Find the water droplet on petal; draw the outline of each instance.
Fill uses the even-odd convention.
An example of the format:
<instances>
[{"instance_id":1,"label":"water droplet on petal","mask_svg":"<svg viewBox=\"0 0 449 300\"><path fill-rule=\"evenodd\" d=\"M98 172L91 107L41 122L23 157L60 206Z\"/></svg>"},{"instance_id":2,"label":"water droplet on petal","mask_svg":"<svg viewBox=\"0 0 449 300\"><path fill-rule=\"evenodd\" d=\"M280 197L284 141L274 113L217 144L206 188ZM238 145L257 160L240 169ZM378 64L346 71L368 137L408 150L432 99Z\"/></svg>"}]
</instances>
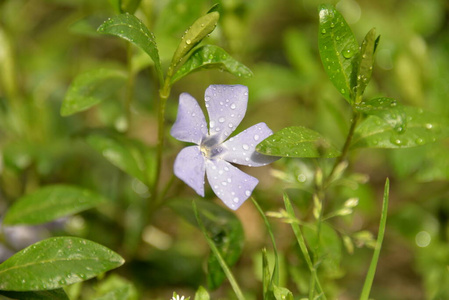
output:
<instances>
[{"instance_id":1,"label":"water droplet on petal","mask_svg":"<svg viewBox=\"0 0 449 300\"><path fill-rule=\"evenodd\" d=\"M223 117L221 117L217 120L221 123L225 122L225 118Z\"/></svg>"},{"instance_id":2,"label":"water droplet on petal","mask_svg":"<svg viewBox=\"0 0 449 300\"><path fill-rule=\"evenodd\" d=\"M236 203L240 202L239 201L239 198L237 197L236 197L232 200Z\"/></svg>"},{"instance_id":3,"label":"water droplet on petal","mask_svg":"<svg viewBox=\"0 0 449 300\"><path fill-rule=\"evenodd\" d=\"M210 128L214 128L215 124L215 122L214 121L210 121Z\"/></svg>"},{"instance_id":4,"label":"water droplet on petal","mask_svg":"<svg viewBox=\"0 0 449 300\"><path fill-rule=\"evenodd\" d=\"M246 190L245 193L245 195L249 197L251 195L251 191L250 190Z\"/></svg>"},{"instance_id":5,"label":"water droplet on petal","mask_svg":"<svg viewBox=\"0 0 449 300\"><path fill-rule=\"evenodd\" d=\"M249 150L249 148L248 144L243 144L242 147L244 150Z\"/></svg>"},{"instance_id":6,"label":"water droplet on petal","mask_svg":"<svg viewBox=\"0 0 449 300\"><path fill-rule=\"evenodd\" d=\"M259 135L255 134L257 135L254 135L254 140L257 141L259 140Z\"/></svg>"},{"instance_id":7,"label":"water droplet on petal","mask_svg":"<svg viewBox=\"0 0 449 300\"><path fill-rule=\"evenodd\" d=\"M236 107L235 103L231 104L230 108L234 110Z\"/></svg>"}]
</instances>

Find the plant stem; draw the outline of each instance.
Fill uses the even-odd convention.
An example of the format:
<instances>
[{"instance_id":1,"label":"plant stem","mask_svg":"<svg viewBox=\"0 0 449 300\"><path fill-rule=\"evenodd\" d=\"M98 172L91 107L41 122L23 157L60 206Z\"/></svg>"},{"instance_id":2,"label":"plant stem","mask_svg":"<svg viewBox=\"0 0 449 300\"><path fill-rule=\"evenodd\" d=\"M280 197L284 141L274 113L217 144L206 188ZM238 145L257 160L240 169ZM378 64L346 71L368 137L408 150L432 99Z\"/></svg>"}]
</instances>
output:
<instances>
[{"instance_id":1,"label":"plant stem","mask_svg":"<svg viewBox=\"0 0 449 300\"><path fill-rule=\"evenodd\" d=\"M125 109L126 117L128 128L131 126L131 108L134 97L134 96L135 75L132 69L132 54L133 56L132 50L133 50L132 46L130 42L127 42L127 63L128 79L126 85L126 96Z\"/></svg>"}]
</instances>

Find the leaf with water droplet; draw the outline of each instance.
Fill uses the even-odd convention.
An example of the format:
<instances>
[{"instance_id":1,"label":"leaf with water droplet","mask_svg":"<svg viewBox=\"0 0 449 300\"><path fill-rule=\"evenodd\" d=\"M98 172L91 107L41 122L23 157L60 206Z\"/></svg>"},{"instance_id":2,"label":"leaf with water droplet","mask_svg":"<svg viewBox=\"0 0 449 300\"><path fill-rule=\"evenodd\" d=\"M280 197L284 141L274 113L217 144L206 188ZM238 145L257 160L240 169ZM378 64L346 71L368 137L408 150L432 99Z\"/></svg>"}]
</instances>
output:
<instances>
[{"instance_id":1,"label":"leaf with water droplet","mask_svg":"<svg viewBox=\"0 0 449 300\"><path fill-rule=\"evenodd\" d=\"M299 126L294 126L285 128L277 132L258 144L256 148L257 151L263 154L275 156L288 157L323 157L330 158L339 156L340 152L320 134L308 128Z\"/></svg>"},{"instance_id":2,"label":"leaf with water droplet","mask_svg":"<svg viewBox=\"0 0 449 300\"><path fill-rule=\"evenodd\" d=\"M100 68L102 69L94 69L81 74L76 77L71 84L64 98L60 112L62 116L66 116L86 110L91 107L112 96L118 89L124 85L127 76L125 72L120 70Z\"/></svg>"},{"instance_id":3,"label":"leaf with water droplet","mask_svg":"<svg viewBox=\"0 0 449 300\"><path fill-rule=\"evenodd\" d=\"M390 125L394 129L399 133L405 132L407 125L407 116L402 105L398 104L396 100L391 98L382 97L380 98L376 98L366 101L360 103L355 105L355 110L367 115L373 115L378 117L382 119Z\"/></svg>"},{"instance_id":4,"label":"leaf with water droplet","mask_svg":"<svg viewBox=\"0 0 449 300\"><path fill-rule=\"evenodd\" d=\"M236 76L247 78L252 76L251 70L241 63L234 59L223 49L217 46L211 45L205 45L195 50L184 63L182 67L175 74L172 78L172 84L190 73L206 69L217 69L226 71Z\"/></svg>"},{"instance_id":5,"label":"leaf with water droplet","mask_svg":"<svg viewBox=\"0 0 449 300\"><path fill-rule=\"evenodd\" d=\"M179 62L199 43L214 30L217 24L219 18L219 14L217 11L213 11L197 19L185 33L180 43L173 56L172 61L170 67L175 69L179 66Z\"/></svg>"},{"instance_id":6,"label":"leaf with water droplet","mask_svg":"<svg viewBox=\"0 0 449 300\"><path fill-rule=\"evenodd\" d=\"M337 89L351 105L354 101L355 96L353 91L357 83L357 69L359 53L359 46L355 38L353 33L341 14L331 5L326 4L320 7L319 15L320 19L319 24L319 35L318 39L320 56L325 70L331 81Z\"/></svg>"},{"instance_id":7,"label":"leaf with water droplet","mask_svg":"<svg viewBox=\"0 0 449 300\"><path fill-rule=\"evenodd\" d=\"M399 131L386 122L382 123L378 123L379 118L376 116L368 116L357 128L352 143L351 148L369 147L374 148L406 148L424 145L424 144L431 143L446 137L449 135L449 121L443 117L423 110L415 107L403 106L404 111L407 118L407 126L405 131ZM429 123L432 125L430 129Z\"/></svg>"},{"instance_id":8,"label":"leaf with water droplet","mask_svg":"<svg viewBox=\"0 0 449 300\"><path fill-rule=\"evenodd\" d=\"M242 252L245 238L242 225L240 221L234 213L212 202L199 199L195 199L199 214L209 236L213 241L219 250L227 265L231 267L238 261ZM185 199L179 198L174 199L167 203L169 207L191 224L198 227L198 223L191 205L192 199ZM220 286L226 278L216 257L211 253L208 262L208 270L207 279L210 289L214 289Z\"/></svg>"},{"instance_id":9,"label":"leaf with water droplet","mask_svg":"<svg viewBox=\"0 0 449 300\"><path fill-rule=\"evenodd\" d=\"M14 225L23 224L32 225L45 223L92 208L107 201L104 197L89 190L74 186L64 185L50 185L41 188L16 200L4 216L3 225Z\"/></svg>"},{"instance_id":10,"label":"leaf with water droplet","mask_svg":"<svg viewBox=\"0 0 449 300\"><path fill-rule=\"evenodd\" d=\"M379 40L379 36L376 37L376 32L375 27L368 32L363 41L361 46L360 53L360 61L358 65L357 77L356 98L356 102L360 101L367 85L371 79L373 66L374 66L374 54Z\"/></svg>"},{"instance_id":11,"label":"leaf with water droplet","mask_svg":"<svg viewBox=\"0 0 449 300\"><path fill-rule=\"evenodd\" d=\"M151 33L142 21L133 15L127 13L112 17L109 21L104 22L98 29L98 32L105 34L109 34L114 35L131 42L146 52L153 61L160 83L163 83L163 74L160 61L159 54L155 38L153 33Z\"/></svg>"},{"instance_id":12,"label":"leaf with water droplet","mask_svg":"<svg viewBox=\"0 0 449 300\"><path fill-rule=\"evenodd\" d=\"M111 250L101 245L91 241L74 237L53 237L34 244L18 252L1 264L0 265L0 290L21 291L53 290L64 286L83 281L79 274L84 274L84 279L89 279L107 271L118 267L124 263L123 258Z\"/></svg>"}]
</instances>

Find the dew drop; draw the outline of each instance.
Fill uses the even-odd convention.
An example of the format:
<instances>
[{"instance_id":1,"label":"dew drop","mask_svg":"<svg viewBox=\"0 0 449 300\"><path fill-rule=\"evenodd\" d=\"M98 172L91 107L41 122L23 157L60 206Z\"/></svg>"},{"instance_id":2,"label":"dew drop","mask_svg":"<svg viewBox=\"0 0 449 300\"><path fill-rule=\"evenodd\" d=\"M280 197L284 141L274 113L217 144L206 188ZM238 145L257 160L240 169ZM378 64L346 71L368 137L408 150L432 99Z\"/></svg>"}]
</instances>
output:
<instances>
[{"instance_id":1,"label":"dew drop","mask_svg":"<svg viewBox=\"0 0 449 300\"><path fill-rule=\"evenodd\" d=\"M217 120L221 123L225 122L225 118L223 117L221 117Z\"/></svg>"},{"instance_id":2,"label":"dew drop","mask_svg":"<svg viewBox=\"0 0 449 300\"><path fill-rule=\"evenodd\" d=\"M323 34L327 33L326 32L326 29L322 29L321 32Z\"/></svg>"},{"instance_id":3,"label":"dew drop","mask_svg":"<svg viewBox=\"0 0 449 300\"><path fill-rule=\"evenodd\" d=\"M207 103L210 99L210 97L208 96L207 97L206 95L205 100Z\"/></svg>"},{"instance_id":4,"label":"dew drop","mask_svg":"<svg viewBox=\"0 0 449 300\"><path fill-rule=\"evenodd\" d=\"M226 180L225 182L224 180L222 183L223 186L226 186L227 184Z\"/></svg>"},{"instance_id":5,"label":"dew drop","mask_svg":"<svg viewBox=\"0 0 449 300\"><path fill-rule=\"evenodd\" d=\"M417 144L422 145L423 145L425 141L421 138L417 138L415 141Z\"/></svg>"},{"instance_id":6,"label":"dew drop","mask_svg":"<svg viewBox=\"0 0 449 300\"><path fill-rule=\"evenodd\" d=\"M237 197L236 197L232 200L236 203L240 202L239 201L239 198Z\"/></svg>"},{"instance_id":7,"label":"dew drop","mask_svg":"<svg viewBox=\"0 0 449 300\"><path fill-rule=\"evenodd\" d=\"M307 179L306 175L305 175L301 173L301 174L298 175L297 178L299 182L304 183Z\"/></svg>"},{"instance_id":8,"label":"dew drop","mask_svg":"<svg viewBox=\"0 0 449 300\"><path fill-rule=\"evenodd\" d=\"M230 179L229 177L227 180L228 183L231 183L232 181L231 177Z\"/></svg>"},{"instance_id":9,"label":"dew drop","mask_svg":"<svg viewBox=\"0 0 449 300\"><path fill-rule=\"evenodd\" d=\"M353 57L355 53L356 52L351 49L347 49L343 51L343 56L347 59L349 59Z\"/></svg>"},{"instance_id":10,"label":"dew drop","mask_svg":"<svg viewBox=\"0 0 449 300\"><path fill-rule=\"evenodd\" d=\"M242 147L244 150L249 150L249 148L248 144L243 144Z\"/></svg>"},{"instance_id":11,"label":"dew drop","mask_svg":"<svg viewBox=\"0 0 449 300\"><path fill-rule=\"evenodd\" d=\"M334 28L335 26L334 22L333 24L332 22L330 25L331 28Z\"/></svg>"},{"instance_id":12,"label":"dew drop","mask_svg":"<svg viewBox=\"0 0 449 300\"><path fill-rule=\"evenodd\" d=\"M346 93L346 90L345 89L341 89L341 93L344 94Z\"/></svg>"},{"instance_id":13,"label":"dew drop","mask_svg":"<svg viewBox=\"0 0 449 300\"><path fill-rule=\"evenodd\" d=\"M187 45L190 45L191 44L191 40L189 39L188 39L185 41Z\"/></svg>"},{"instance_id":14,"label":"dew drop","mask_svg":"<svg viewBox=\"0 0 449 300\"><path fill-rule=\"evenodd\" d=\"M232 128L234 126L232 125L234 124L230 123L228 124L229 128Z\"/></svg>"},{"instance_id":15,"label":"dew drop","mask_svg":"<svg viewBox=\"0 0 449 300\"><path fill-rule=\"evenodd\" d=\"M214 121L210 121L210 128L214 128L215 124L215 122Z\"/></svg>"},{"instance_id":16,"label":"dew drop","mask_svg":"<svg viewBox=\"0 0 449 300\"><path fill-rule=\"evenodd\" d=\"M236 107L235 103L231 104L230 108L234 110Z\"/></svg>"},{"instance_id":17,"label":"dew drop","mask_svg":"<svg viewBox=\"0 0 449 300\"><path fill-rule=\"evenodd\" d=\"M245 195L249 197L251 195L251 191L250 190L246 190L245 193Z\"/></svg>"},{"instance_id":18,"label":"dew drop","mask_svg":"<svg viewBox=\"0 0 449 300\"><path fill-rule=\"evenodd\" d=\"M426 123L428 124L425 124L426 129L430 129L429 130L433 128L433 125L430 123Z\"/></svg>"},{"instance_id":19,"label":"dew drop","mask_svg":"<svg viewBox=\"0 0 449 300\"><path fill-rule=\"evenodd\" d=\"M255 134L257 135L254 135L254 140L257 141L259 140L259 135Z\"/></svg>"}]
</instances>

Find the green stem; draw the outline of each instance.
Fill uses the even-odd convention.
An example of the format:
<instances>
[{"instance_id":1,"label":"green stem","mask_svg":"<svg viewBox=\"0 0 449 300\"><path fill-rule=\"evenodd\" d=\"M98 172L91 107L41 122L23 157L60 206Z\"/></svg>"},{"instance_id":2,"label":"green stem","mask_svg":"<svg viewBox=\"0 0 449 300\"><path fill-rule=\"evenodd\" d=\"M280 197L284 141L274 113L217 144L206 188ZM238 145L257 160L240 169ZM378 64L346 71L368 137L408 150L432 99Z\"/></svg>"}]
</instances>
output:
<instances>
[{"instance_id":1,"label":"green stem","mask_svg":"<svg viewBox=\"0 0 449 300\"><path fill-rule=\"evenodd\" d=\"M135 77L132 67L132 54L133 56L132 50L133 50L132 46L130 42L127 42L127 63L128 79L126 85L126 100L125 105L126 119L128 123L128 129L131 125L131 108L134 97L134 93Z\"/></svg>"},{"instance_id":2,"label":"green stem","mask_svg":"<svg viewBox=\"0 0 449 300\"><path fill-rule=\"evenodd\" d=\"M199 226L206 239L207 243L208 243L211 250L216 257L222 269L229 281L231 286L236 294L238 300L246 300L238 284L229 268L224 260L215 244L209 236L199 215L199 213L195 202L192 202L194 213L197 220Z\"/></svg>"}]
</instances>

